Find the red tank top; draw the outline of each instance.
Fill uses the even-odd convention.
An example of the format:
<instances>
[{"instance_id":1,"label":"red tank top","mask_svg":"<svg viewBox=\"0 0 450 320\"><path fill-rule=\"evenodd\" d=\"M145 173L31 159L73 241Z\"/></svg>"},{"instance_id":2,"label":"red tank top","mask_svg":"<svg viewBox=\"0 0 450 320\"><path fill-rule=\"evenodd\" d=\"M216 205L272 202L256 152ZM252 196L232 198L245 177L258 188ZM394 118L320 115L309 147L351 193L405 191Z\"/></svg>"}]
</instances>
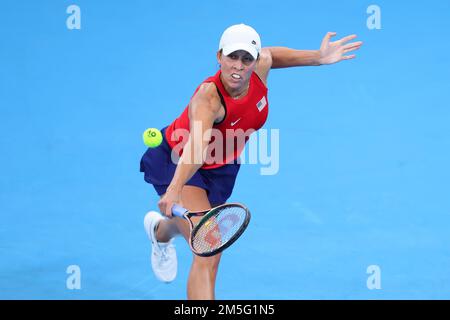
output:
<instances>
[{"instance_id":1,"label":"red tank top","mask_svg":"<svg viewBox=\"0 0 450 320\"><path fill-rule=\"evenodd\" d=\"M220 167L237 159L241 153L251 134L261 128L267 119L268 111L267 88L257 74L253 72L250 79L249 89L247 95L240 99L233 99L225 89L220 78L221 71L219 70L215 75L205 79L202 83L214 82L223 105L225 109L225 118L220 122L213 125L212 137L208 147L207 156L205 162L201 168L204 169L211 169ZM182 150L187 141L190 125L188 113L189 103L180 116L171 123L167 128L165 132L165 136L168 143L171 148L181 156ZM193 97L199 88L200 84L195 91Z\"/></svg>"}]
</instances>

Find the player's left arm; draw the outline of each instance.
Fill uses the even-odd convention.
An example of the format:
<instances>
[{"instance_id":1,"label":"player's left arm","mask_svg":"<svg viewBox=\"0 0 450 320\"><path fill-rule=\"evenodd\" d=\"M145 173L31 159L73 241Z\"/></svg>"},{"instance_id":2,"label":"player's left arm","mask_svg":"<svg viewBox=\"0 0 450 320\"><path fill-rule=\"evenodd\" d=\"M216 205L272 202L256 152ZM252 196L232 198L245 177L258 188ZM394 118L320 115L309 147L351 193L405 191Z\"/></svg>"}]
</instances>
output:
<instances>
[{"instance_id":1,"label":"player's left arm","mask_svg":"<svg viewBox=\"0 0 450 320\"><path fill-rule=\"evenodd\" d=\"M336 63L341 61L356 58L355 54L348 55L346 54L359 49L363 43L361 41L346 43L358 37L355 35L350 35L333 42L330 41L331 37L335 36L336 32L328 32L323 39L319 50L298 50L285 47L267 47L262 49L262 51L269 51L271 58L271 69L304 66L316 66Z\"/></svg>"}]
</instances>

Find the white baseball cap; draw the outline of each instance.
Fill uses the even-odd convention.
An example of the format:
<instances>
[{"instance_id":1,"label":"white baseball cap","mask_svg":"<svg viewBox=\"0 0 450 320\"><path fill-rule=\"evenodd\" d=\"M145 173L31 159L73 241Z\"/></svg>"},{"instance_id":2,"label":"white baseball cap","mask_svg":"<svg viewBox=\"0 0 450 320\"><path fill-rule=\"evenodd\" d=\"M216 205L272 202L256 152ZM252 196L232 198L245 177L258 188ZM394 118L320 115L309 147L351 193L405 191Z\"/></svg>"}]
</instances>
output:
<instances>
[{"instance_id":1,"label":"white baseball cap","mask_svg":"<svg viewBox=\"0 0 450 320\"><path fill-rule=\"evenodd\" d=\"M239 50L244 50L251 54L256 60L261 49L261 42L260 37L256 31L251 27L247 25L243 24L237 24L229 27L224 31L221 37L219 45L219 51L221 48L224 55L228 55L233 52Z\"/></svg>"}]
</instances>

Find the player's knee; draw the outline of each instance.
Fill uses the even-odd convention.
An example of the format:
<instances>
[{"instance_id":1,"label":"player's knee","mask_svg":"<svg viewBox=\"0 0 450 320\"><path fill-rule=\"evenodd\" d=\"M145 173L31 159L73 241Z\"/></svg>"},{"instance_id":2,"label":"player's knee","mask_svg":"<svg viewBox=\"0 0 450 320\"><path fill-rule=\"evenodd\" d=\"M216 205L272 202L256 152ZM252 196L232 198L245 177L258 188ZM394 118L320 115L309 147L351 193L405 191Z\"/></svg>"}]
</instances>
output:
<instances>
[{"instance_id":1,"label":"player's knee","mask_svg":"<svg viewBox=\"0 0 450 320\"><path fill-rule=\"evenodd\" d=\"M217 273L220 261L220 256L222 255L218 254L220 255L215 255L210 257L206 257L194 256L194 263L197 267L203 269L201 270L206 270L213 273Z\"/></svg>"}]
</instances>

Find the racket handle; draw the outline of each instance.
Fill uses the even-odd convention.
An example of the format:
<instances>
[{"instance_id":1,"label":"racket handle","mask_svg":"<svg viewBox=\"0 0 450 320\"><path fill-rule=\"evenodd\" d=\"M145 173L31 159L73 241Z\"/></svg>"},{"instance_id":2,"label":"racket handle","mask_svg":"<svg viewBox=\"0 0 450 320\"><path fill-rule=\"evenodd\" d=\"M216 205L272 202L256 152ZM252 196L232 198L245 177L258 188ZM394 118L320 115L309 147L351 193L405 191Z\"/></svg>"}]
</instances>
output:
<instances>
[{"instance_id":1,"label":"racket handle","mask_svg":"<svg viewBox=\"0 0 450 320\"><path fill-rule=\"evenodd\" d=\"M172 212L173 216L177 217L184 218L184 215L188 210L176 204L174 204L172 208Z\"/></svg>"}]
</instances>

